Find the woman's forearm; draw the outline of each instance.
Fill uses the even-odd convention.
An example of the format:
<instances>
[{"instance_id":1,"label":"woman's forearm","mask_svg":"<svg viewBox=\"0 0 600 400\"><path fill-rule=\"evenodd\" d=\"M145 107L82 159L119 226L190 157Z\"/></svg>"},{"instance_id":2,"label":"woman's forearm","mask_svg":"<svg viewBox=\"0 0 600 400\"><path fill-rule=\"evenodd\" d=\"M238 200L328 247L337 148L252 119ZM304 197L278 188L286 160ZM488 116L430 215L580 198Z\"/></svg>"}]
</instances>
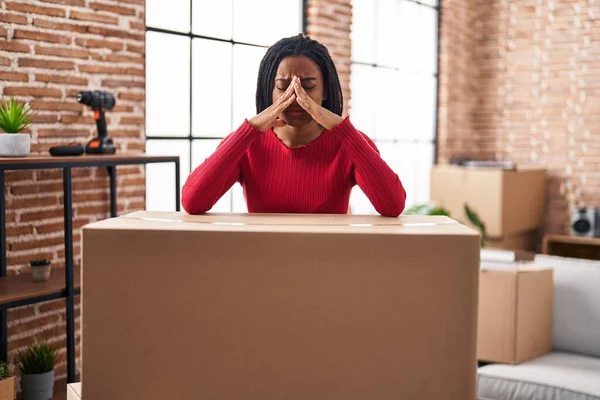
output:
<instances>
[{"instance_id":1,"label":"woman's forearm","mask_svg":"<svg viewBox=\"0 0 600 400\"><path fill-rule=\"evenodd\" d=\"M182 203L184 210L190 214L201 214L210 210L214 205L231 187L236 181L240 180L240 172L239 163L251 143L262 133L250 125L247 120L238 129L223 139L214 153L192 172L186 181L182 189Z\"/></svg>"}]
</instances>

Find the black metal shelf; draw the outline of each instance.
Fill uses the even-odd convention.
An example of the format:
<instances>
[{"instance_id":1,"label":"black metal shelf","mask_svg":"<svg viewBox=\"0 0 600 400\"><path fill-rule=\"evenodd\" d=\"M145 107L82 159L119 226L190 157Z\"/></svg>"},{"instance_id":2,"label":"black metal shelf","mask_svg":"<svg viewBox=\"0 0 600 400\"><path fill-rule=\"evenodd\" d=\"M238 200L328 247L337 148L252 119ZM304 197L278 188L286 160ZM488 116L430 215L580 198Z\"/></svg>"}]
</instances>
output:
<instances>
[{"instance_id":1,"label":"black metal shelf","mask_svg":"<svg viewBox=\"0 0 600 400\"><path fill-rule=\"evenodd\" d=\"M74 297L82 292L79 286L79 272L74 269L72 215L72 168L87 167L107 167L110 180L110 217L117 217L117 199L116 176L117 165L143 165L155 163L175 163L175 194L176 210L180 211L180 161L178 156L118 155L88 155L68 157L36 156L0 159L0 187L3 191L0 200L0 238L0 359L7 362L7 309L62 298L66 299L67 371L67 380L69 384L75 381L75 362ZM45 283L32 283L30 277L25 275L7 276L6 216L5 181L5 171L18 170L53 169L63 169L65 263L65 269L55 269L49 281Z\"/></svg>"}]
</instances>

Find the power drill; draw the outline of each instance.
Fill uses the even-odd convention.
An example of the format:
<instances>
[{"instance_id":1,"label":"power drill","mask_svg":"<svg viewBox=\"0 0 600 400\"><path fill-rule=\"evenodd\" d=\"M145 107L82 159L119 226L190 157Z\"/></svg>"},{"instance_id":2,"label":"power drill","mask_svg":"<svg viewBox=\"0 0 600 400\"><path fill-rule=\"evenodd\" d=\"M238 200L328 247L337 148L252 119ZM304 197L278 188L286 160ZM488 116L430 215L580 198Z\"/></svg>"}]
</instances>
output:
<instances>
[{"instance_id":1,"label":"power drill","mask_svg":"<svg viewBox=\"0 0 600 400\"><path fill-rule=\"evenodd\" d=\"M98 132L98 136L86 144L86 153L91 154L113 154L116 152L116 148L113 143L113 140L107 136L107 129L105 117L105 110L110 110L114 107L116 102L114 96L109 93L101 91L86 91L82 92L79 92L76 96L77 101L88 106L93 110Z\"/></svg>"}]
</instances>

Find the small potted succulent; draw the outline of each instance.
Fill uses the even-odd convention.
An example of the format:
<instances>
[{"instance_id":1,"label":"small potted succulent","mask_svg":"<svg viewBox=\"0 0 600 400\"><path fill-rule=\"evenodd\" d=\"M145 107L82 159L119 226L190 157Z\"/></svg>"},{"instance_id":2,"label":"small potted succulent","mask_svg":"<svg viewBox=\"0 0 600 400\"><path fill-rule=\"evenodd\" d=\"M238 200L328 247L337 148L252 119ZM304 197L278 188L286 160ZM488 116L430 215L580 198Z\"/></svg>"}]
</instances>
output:
<instances>
[{"instance_id":1,"label":"small potted succulent","mask_svg":"<svg viewBox=\"0 0 600 400\"><path fill-rule=\"evenodd\" d=\"M16 101L11 97L9 101L0 102L0 129L6 133L0 133L0 157L20 157L27 156L30 152L31 147L30 142L30 135L27 133L20 133L31 125L33 113L27 102L20 102Z\"/></svg>"},{"instance_id":2,"label":"small potted succulent","mask_svg":"<svg viewBox=\"0 0 600 400\"><path fill-rule=\"evenodd\" d=\"M54 375L54 369L57 354L56 349L45 343L30 345L26 350L18 352L16 365L21 373L21 388L23 392L23 400L48 400L53 397Z\"/></svg>"},{"instance_id":3,"label":"small potted succulent","mask_svg":"<svg viewBox=\"0 0 600 400\"><path fill-rule=\"evenodd\" d=\"M15 378L11 373L6 363L0 361L0 400L14 400L15 396Z\"/></svg>"},{"instance_id":4,"label":"small potted succulent","mask_svg":"<svg viewBox=\"0 0 600 400\"><path fill-rule=\"evenodd\" d=\"M51 264L50 260L46 259L39 259L37 260L33 260L29 262L31 269L32 273L32 277L35 282L44 282L49 280L51 273Z\"/></svg>"}]
</instances>

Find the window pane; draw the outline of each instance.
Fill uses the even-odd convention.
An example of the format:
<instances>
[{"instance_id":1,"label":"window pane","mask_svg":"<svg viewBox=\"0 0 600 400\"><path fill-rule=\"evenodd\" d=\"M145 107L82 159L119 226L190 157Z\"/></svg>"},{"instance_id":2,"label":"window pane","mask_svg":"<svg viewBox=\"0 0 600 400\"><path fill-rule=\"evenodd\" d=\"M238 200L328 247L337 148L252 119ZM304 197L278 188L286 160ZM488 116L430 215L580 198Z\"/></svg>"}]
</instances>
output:
<instances>
[{"instance_id":1,"label":"window pane","mask_svg":"<svg viewBox=\"0 0 600 400\"><path fill-rule=\"evenodd\" d=\"M408 74L400 74L400 86L397 93L397 97L396 101L397 109L394 115L399 116L396 120L398 128L396 139L403 140L407 140L432 141L435 135L434 126L436 115L435 116L436 92L436 79L432 76Z\"/></svg>"},{"instance_id":2,"label":"window pane","mask_svg":"<svg viewBox=\"0 0 600 400\"><path fill-rule=\"evenodd\" d=\"M378 214L372 205L370 201L363 192L357 184L353 189L351 193L350 200L351 213L355 215L374 215Z\"/></svg>"},{"instance_id":3,"label":"window pane","mask_svg":"<svg viewBox=\"0 0 600 400\"><path fill-rule=\"evenodd\" d=\"M148 164L146 168L146 209L153 211L175 211L175 167L173 163L168 164ZM147 140L146 145L146 153L152 155L178 155L180 158L180 184L183 185L188 177L190 169L189 150L189 141L185 139L181 140Z\"/></svg>"},{"instance_id":4,"label":"window pane","mask_svg":"<svg viewBox=\"0 0 600 400\"><path fill-rule=\"evenodd\" d=\"M420 3L431 6L436 7L437 7L439 3L438 0L419 0L420 2Z\"/></svg>"},{"instance_id":5,"label":"window pane","mask_svg":"<svg viewBox=\"0 0 600 400\"><path fill-rule=\"evenodd\" d=\"M194 0L192 10L193 14L192 29L195 34L220 38L225 39L232 39L232 0L222 0L218 1L208 0Z\"/></svg>"},{"instance_id":6,"label":"window pane","mask_svg":"<svg viewBox=\"0 0 600 400\"><path fill-rule=\"evenodd\" d=\"M245 118L249 119L256 115L256 105L255 98L259 65L267 49L259 47L242 45L234 45L233 52L233 125L234 130L243 122Z\"/></svg>"},{"instance_id":7,"label":"window pane","mask_svg":"<svg viewBox=\"0 0 600 400\"><path fill-rule=\"evenodd\" d=\"M420 143L416 145L415 157L416 155L415 182L414 194L412 197L414 203L424 203L430 201L430 176L432 167L434 160L434 147L433 143Z\"/></svg>"},{"instance_id":8,"label":"window pane","mask_svg":"<svg viewBox=\"0 0 600 400\"><path fill-rule=\"evenodd\" d=\"M358 64L351 64L351 91L352 95L350 101L350 113L352 121L355 127L363 132L372 138L375 134L374 120L375 116L375 68Z\"/></svg>"},{"instance_id":9,"label":"window pane","mask_svg":"<svg viewBox=\"0 0 600 400\"><path fill-rule=\"evenodd\" d=\"M233 212L240 213L247 213L247 207L245 199L243 194L243 190L240 184L236 183L232 188L233 204Z\"/></svg>"},{"instance_id":10,"label":"window pane","mask_svg":"<svg viewBox=\"0 0 600 400\"><path fill-rule=\"evenodd\" d=\"M146 25L150 27L158 28L186 33L190 31L190 0L171 0L167 1L163 0L146 0Z\"/></svg>"},{"instance_id":11,"label":"window pane","mask_svg":"<svg viewBox=\"0 0 600 400\"><path fill-rule=\"evenodd\" d=\"M215 151L221 140L194 140L192 143L192 166L193 170L203 162ZM223 196L213 207L210 211L213 212L231 212L231 190L226 193Z\"/></svg>"},{"instance_id":12,"label":"window pane","mask_svg":"<svg viewBox=\"0 0 600 400\"><path fill-rule=\"evenodd\" d=\"M372 0L354 0L352 3L352 26L351 30L352 56L353 61L371 63L375 61L374 57L375 31L375 6L376 2Z\"/></svg>"},{"instance_id":13,"label":"window pane","mask_svg":"<svg viewBox=\"0 0 600 400\"><path fill-rule=\"evenodd\" d=\"M394 67L399 67L401 53L396 49L398 41L400 27L397 22L397 18L399 2L396 0L379 0L377 3L376 43L376 63L380 65Z\"/></svg>"},{"instance_id":14,"label":"window pane","mask_svg":"<svg viewBox=\"0 0 600 400\"><path fill-rule=\"evenodd\" d=\"M416 71L418 67L419 61L417 54L419 54L417 46L420 42L414 38L419 34L418 27L419 8L423 7L411 1L401 1L398 5L398 17L397 24L399 28L398 39L398 43L392 48L396 48L399 53L401 60L399 67L403 70Z\"/></svg>"},{"instance_id":15,"label":"window pane","mask_svg":"<svg viewBox=\"0 0 600 400\"><path fill-rule=\"evenodd\" d=\"M231 132L231 73L232 48L230 43L200 39L194 39L192 43L193 47L193 114L192 119L194 136L224 137Z\"/></svg>"},{"instance_id":16,"label":"window pane","mask_svg":"<svg viewBox=\"0 0 600 400\"><path fill-rule=\"evenodd\" d=\"M399 85L399 71L383 68L375 68L376 84L376 92L374 101L375 105L375 137L378 139L397 139L402 136L397 117L400 111L399 109L402 105L398 103Z\"/></svg>"},{"instance_id":17,"label":"window pane","mask_svg":"<svg viewBox=\"0 0 600 400\"><path fill-rule=\"evenodd\" d=\"M416 46L418 52L417 55L419 62L418 68L425 74L434 74L437 69L437 12L434 8L423 6L421 6L419 12L419 31L415 38Z\"/></svg>"},{"instance_id":18,"label":"window pane","mask_svg":"<svg viewBox=\"0 0 600 400\"><path fill-rule=\"evenodd\" d=\"M412 143L377 143L382 157L399 177L407 193L407 204L412 204L415 194L415 170L419 154L416 154L416 145Z\"/></svg>"},{"instance_id":19,"label":"window pane","mask_svg":"<svg viewBox=\"0 0 600 400\"><path fill-rule=\"evenodd\" d=\"M146 57L146 128L148 136L189 136L190 112L189 108L190 86L190 38L154 32L147 32L146 39L147 52Z\"/></svg>"},{"instance_id":20,"label":"window pane","mask_svg":"<svg viewBox=\"0 0 600 400\"><path fill-rule=\"evenodd\" d=\"M296 35L302 31L301 24L301 12L302 2L298 0L233 0L234 8L234 25L233 36L234 40L247 43L265 45L272 45L278 40L285 37Z\"/></svg>"}]
</instances>

